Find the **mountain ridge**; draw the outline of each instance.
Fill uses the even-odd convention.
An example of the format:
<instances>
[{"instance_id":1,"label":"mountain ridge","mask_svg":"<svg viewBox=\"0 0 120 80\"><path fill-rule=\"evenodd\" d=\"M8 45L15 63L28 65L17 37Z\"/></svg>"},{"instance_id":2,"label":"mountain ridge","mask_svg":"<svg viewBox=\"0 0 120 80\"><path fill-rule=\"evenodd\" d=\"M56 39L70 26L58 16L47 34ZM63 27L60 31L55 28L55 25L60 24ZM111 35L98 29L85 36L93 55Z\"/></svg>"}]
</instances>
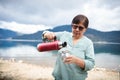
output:
<instances>
[{"instance_id":1,"label":"mountain ridge","mask_svg":"<svg viewBox=\"0 0 120 80\"><path fill-rule=\"evenodd\" d=\"M97 42L95 41L100 41L115 42L119 42L120 44L120 34L119 36L120 32L120 31L116 31L104 32L89 28L88 28L86 32L85 31L85 36L86 36L92 40L92 41ZM19 34L13 31L8 30L0 29L0 37L1 39L5 39L11 37L13 39L24 39L37 40L41 40L42 34L43 31L39 31L33 34L24 34L20 36L21 35L17 35ZM47 29L47 30L55 32L66 31L71 32L71 26L69 25L60 25L62 26L57 26L52 29Z\"/></svg>"}]
</instances>

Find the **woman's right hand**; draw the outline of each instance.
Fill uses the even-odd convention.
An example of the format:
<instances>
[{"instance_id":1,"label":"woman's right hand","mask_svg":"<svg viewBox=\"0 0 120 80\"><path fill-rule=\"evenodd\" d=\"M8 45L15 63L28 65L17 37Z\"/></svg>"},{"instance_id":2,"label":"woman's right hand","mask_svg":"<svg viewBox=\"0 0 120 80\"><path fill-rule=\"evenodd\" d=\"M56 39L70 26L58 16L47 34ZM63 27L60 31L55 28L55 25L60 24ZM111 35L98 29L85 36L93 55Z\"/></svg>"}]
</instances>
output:
<instances>
[{"instance_id":1,"label":"woman's right hand","mask_svg":"<svg viewBox=\"0 0 120 80\"><path fill-rule=\"evenodd\" d=\"M47 32L44 34L44 38L47 38L49 40L54 40L55 38L55 33L53 32Z\"/></svg>"}]
</instances>

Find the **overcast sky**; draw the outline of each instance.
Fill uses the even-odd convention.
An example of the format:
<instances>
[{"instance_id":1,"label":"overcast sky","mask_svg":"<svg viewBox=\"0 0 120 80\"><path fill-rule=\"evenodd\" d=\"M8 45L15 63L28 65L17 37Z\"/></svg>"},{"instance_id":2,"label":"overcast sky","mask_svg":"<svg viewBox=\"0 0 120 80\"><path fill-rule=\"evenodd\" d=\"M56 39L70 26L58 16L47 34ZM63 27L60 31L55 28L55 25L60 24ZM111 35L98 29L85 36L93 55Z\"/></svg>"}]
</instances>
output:
<instances>
[{"instance_id":1,"label":"overcast sky","mask_svg":"<svg viewBox=\"0 0 120 80\"><path fill-rule=\"evenodd\" d=\"M71 24L73 17L79 14L83 14L87 16L88 17L90 22L89 27L95 29L102 31L109 31L120 30L120 0L0 0L0 28L5 28L16 31L24 33L33 33L39 30L43 30L49 28L50 28L61 25Z\"/></svg>"}]
</instances>

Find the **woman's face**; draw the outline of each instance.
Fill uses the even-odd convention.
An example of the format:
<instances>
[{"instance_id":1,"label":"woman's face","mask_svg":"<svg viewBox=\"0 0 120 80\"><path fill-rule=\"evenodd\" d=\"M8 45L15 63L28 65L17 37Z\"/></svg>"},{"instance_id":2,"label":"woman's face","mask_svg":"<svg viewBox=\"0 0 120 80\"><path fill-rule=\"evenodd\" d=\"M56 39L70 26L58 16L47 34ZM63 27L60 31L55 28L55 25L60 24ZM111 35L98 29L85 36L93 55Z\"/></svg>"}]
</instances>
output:
<instances>
[{"instance_id":1,"label":"woman's face","mask_svg":"<svg viewBox=\"0 0 120 80\"><path fill-rule=\"evenodd\" d=\"M83 35L86 30L86 29L83 24L73 24L71 25L72 27L72 31L73 35L75 38L79 38L83 36Z\"/></svg>"}]
</instances>

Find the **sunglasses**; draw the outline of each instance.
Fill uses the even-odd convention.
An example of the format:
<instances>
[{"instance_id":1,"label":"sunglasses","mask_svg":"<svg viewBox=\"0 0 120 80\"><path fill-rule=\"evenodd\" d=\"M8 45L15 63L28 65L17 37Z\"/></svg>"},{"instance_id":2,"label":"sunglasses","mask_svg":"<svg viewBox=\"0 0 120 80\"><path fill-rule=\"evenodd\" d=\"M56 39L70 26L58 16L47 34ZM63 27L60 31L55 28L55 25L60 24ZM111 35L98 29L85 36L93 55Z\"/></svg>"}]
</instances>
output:
<instances>
[{"instance_id":1,"label":"sunglasses","mask_svg":"<svg viewBox=\"0 0 120 80\"><path fill-rule=\"evenodd\" d=\"M85 28L84 27L76 25L77 24L73 24L71 25L73 29L77 29L78 27L79 31L81 31Z\"/></svg>"}]
</instances>

